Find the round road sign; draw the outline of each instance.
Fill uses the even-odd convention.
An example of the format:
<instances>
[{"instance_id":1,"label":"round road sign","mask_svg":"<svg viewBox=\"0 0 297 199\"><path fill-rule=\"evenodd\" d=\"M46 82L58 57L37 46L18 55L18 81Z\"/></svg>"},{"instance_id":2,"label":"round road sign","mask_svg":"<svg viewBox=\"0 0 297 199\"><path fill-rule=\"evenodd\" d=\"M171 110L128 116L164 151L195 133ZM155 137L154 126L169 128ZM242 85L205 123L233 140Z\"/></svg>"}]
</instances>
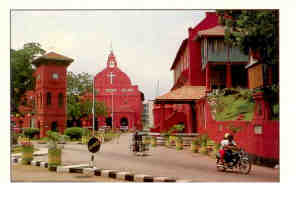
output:
<instances>
[{"instance_id":1,"label":"round road sign","mask_svg":"<svg viewBox=\"0 0 297 199\"><path fill-rule=\"evenodd\" d=\"M95 153L99 151L101 144L101 143L98 138L94 137L93 137L89 140L88 145L88 149L91 153Z\"/></svg>"}]
</instances>

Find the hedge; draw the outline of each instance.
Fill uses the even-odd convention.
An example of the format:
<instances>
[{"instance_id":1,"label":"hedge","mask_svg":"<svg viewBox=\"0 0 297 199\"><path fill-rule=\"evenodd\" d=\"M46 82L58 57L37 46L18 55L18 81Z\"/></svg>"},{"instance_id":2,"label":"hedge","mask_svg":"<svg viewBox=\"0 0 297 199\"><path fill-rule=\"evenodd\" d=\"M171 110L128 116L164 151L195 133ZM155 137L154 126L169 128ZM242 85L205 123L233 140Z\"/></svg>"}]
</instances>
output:
<instances>
[{"instance_id":1,"label":"hedge","mask_svg":"<svg viewBox=\"0 0 297 199\"><path fill-rule=\"evenodd\" d=\"M71 140L74 139L80 139L82 137L84 130L83 128L77 127L70 127L72 128L67 128L64 132L65 135L69 136Z\"/></svg>"},{"instance_id":2,"label":"hedge","mask_svg":"<svg viewBox=\"0 0 297 199\"><path fill-rule=\"evenodd\" d=\"M39 135L40 131L38 128L26 128L25 130L24 128L24 133L25 137L27 137L31 139L35 137L37 135Z\"/></svg>"}]
</instances>

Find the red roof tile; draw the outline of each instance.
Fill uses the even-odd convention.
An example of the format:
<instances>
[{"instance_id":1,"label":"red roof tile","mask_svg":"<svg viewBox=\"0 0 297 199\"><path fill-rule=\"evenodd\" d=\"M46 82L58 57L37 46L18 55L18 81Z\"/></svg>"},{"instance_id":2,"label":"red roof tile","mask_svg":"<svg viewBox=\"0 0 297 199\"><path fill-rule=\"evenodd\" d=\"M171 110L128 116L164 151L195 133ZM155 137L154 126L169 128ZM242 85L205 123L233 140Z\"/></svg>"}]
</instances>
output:
<instances>
[{"instance_id":1,"label":"red roof tile","mask_svg":"<svg viewBox=\"0 0 297 199\"><path fill-rule=\"evenodd\" d=\"M198 37L205 36L224 36L225 29L224 26L218 25L214 27L209 29L203 30L198 32Z\"/></svg>"},{"instance_id":2,"label":"red roof tile","mask_svg":"<svg viewBox=\"0 0 297 199\"><path fill-rule=\"evenodd\" d=\"M70 58L59 54L54 52L50 52L44 55L39 57L32 61L33 64L37 64L38 63L42 60L50 60L61 61L65 61L70 63L74 61L74 60Z\"/></svg>"},{"instance_id":3,"label":"red roof tile","mask_svg":"<svg viewBox=\"0 0 297 199\"><path fill-rule=\"evenodd\" d=\"M176 89L165 94L156 98L156 101L176 101L178 100L183 101L196 100L200 99L205 96L206 87L204 86L183 86L183 87Z\"/></svg>"}]
</instances>

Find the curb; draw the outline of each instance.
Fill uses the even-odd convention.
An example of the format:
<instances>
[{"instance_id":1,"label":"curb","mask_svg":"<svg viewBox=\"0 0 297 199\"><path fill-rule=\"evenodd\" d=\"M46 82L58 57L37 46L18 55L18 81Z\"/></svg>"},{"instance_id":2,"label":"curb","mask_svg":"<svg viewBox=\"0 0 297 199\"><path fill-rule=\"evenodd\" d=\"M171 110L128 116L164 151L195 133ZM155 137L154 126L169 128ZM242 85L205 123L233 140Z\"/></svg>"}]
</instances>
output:
<instances>
[{"instance_id":1,"label":"curb","mask_svg":"<svg viewBox=\"0 0 297 199\"><path fill-rule=\"evenodd\" d=\"M81 164L81 165L59 166L53 169L53 171L60 173L66 172L67 173L78 173L92 175L99 176L116 179L131 182L191 182L186 180L180 181L182 180L176 180L175 178L167 177L154 177L150 175L140 174L135 174L128 172L119 171L115 170L101 169L94 167L95 168L91 168L86 164ZM38 166L39 166L43 168L48 168L48 164L47 162L32 160L29 165ZM12 163L19 163L21 162L21 158L13 157L12 159Z\"/></svg>"}]
</instances>

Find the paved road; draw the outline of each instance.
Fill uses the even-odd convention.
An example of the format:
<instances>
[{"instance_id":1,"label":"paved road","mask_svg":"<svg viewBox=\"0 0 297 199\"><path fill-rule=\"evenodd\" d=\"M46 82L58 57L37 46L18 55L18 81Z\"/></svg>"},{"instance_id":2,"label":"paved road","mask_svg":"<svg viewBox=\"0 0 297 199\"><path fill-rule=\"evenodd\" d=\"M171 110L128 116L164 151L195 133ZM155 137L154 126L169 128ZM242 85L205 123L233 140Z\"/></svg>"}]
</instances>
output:
<instances>
[{"instance_id":1,"label":"paved road","mask_svg":"<svg viewBox=\"0 0 297 199\"><path fill-rule=\"evenodd\" d=\"M95 160L95 164L97 168L113 169L125 171L128 171L139 174L146 174L156 176L164 176L175 177L179 179L188 179L200 182L279 182L279 169L274 169L253 165L251 173L249 175L245 175L233 172L218 172L216 169L215 160L207 156L193 153L188 150L178 151L161 146L152 149L149 156L136 156L131 153L128 148L130 135L126 134L121 136L119 144L115 142L111 143L106 143L101 146L100 152L96 153ZM62 158L64 163L76 163L74 164L88 163L90 159L91 155L87 150L86 145L71 144L67 144L64 149Z\"/></svg>"}]
</instances>

